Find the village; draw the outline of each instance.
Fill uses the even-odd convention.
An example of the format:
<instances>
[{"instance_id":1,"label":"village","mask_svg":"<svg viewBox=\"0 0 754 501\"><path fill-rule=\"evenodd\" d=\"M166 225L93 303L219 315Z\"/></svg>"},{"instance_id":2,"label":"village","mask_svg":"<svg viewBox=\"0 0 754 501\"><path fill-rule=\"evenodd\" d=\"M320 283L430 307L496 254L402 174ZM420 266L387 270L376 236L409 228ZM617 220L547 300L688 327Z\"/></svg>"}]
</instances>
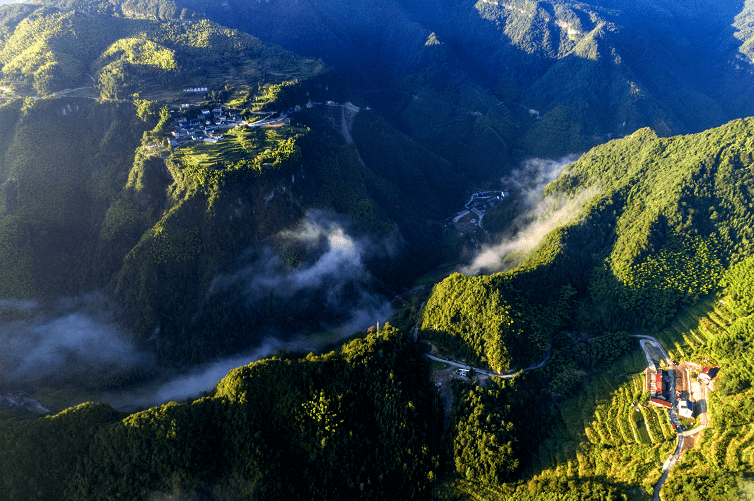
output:
<instances>
[{"instance_id":1,"label":"village","mask_svg":"<svg viewBox=\"0 0 754 501\"><path fill-rule=\"evenodd\" d=\"M265 113L266 117L258 121L248 122L241 115L241 110L222 106L211 109L203 109L193 118L182 116L175 119L173 129L166 133L172 147L180 147L193 142L216 143L224 137L220 131L240 126L246 126L255 127L281 125L290 121L284 113L276 119L272 119L273 113Z\"/></svg>"},{"instance_id":2,"label":"village","mask_svg":"<svg viewBox=\"0 0 754 501\"><path fill-rule=\"evenodd\" d=\"M163 135L174 150L196 143L217 143L225 138L224 131L238 127L246 127L253 128L258 127L275 128L290 124L290 118L284 113L274 118L274 112L250 112L256 115L265 115L261 119L249 121L242 117L242 110L231 108L223 105L210 109L201 109L192 119L186 112L174 119ZM150 156L158 153L164 157L169 156L170 151L163 149L160 143L154 142L144 146ZM175 109L170 111L175 114Z\"/></svg>"},{"instance_id":3,"label":"village","mask_svg":"<svg viewBox=\"0 0 754 501\"><path fill-rule=\"evenodd\" d=\"M330 101L323 103L308 101L304 107L298 105L275 117L276 112L268 111L246 111L252 115L263 116L255 120L248 120L242 117L243 110L223 105L212 108L202 108L198 111L194 110L194 118L188 116L192 111L193 105L183 103L180 107L183 113L172 121L171 125L164 134L171 147L177 149L195 143L217 143L225 137L222 131L242 126L253 128L260 127L275 128L290 124L289 115L300 111L305 108L311 108L316 105L324 105L330 107L341 107L355 113L359 112L360 108L349 102L340 104ZM146 150L153 154L160 151L160 144L152 143L145 146ZM184 89L184 92L193 92L195 89ZM170 112L175 113L176 109Z\"/></svg>"},{"instance_id":4,"label":"village","mask_svg":"<svg viewBox=\"0 0 754 501\"><path fill-rule=\"evenodd\" d=\"M466 216L473 213L478 218L473 218L468 222L478 225L481 229L481 222L487 208L495 207L506 197L510 194L506 191L487 191L485 192L477 192L472 194L470 200L465 205L465 209L455 214L452 218L452 223L457 223Z\"/></svg>"},{"instance_id":5,"label":"village","mask_svg":"<svg viewBox=\"0 0 754 501\"><path fill-rule=\"evenodd\" d=\"M704 367L691 362L676 363L671 367L664 368L650 362L645 372L645 388L650 394L649 404L655 406L669 409L672 427L679 433L693 428L695 423L703 427L706 423L706 389L712 389L712 381L715 377L719 369L712 367ZM674 419L676 414L683 420Z\"/></svg>"}]
</instances>

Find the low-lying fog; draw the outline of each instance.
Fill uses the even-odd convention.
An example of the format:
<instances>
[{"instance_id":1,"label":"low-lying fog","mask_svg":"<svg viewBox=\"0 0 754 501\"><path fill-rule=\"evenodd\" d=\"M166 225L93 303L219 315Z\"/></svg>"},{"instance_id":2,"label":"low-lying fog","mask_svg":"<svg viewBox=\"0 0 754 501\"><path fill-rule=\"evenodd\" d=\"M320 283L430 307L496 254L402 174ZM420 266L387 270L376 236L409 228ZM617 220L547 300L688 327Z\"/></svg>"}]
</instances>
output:
<instances>
[{"instance_id":1,"label":"low-lying fog","mask_svg":"<svg viewBox=\"0 0 754 501\"><path fill-rule=\"evenodd\" d=\"M570 155L557 160L531 159L523 162L521 168L513 170L509 176L501 180L502 186L516 193L524 210L515 220L512 225L517 230L512 235L493 245L483 245L471 264L461 270L464 274L471 275L484 271L489 272L504 271L515 267L524 256L536 248L547 234L553 230L569 223L579 215L585 203L597 194L597 189L586 189L571 197L544 197L543 193L546 186L560 175L564 167L578 160L580 155Z\"/></svg>"},{"instance_id":2,"label":"low-lying fog","mask_svg":"<svg viewBox=\"0 0 754 501\"><path fill-rule=\"evenodd\" d=\"M116 306L101 294L92 294L43 303L31 300L0 300L0 391L54 385L63 380L92 387L113 381L128 380L124 375L136 373L155 375L152 381L139 387L109 391L100 398L118 409L128 410L196 397L210 390L232 369L263 358L279 350L298 351L317 350L377 323L389 320L392 310L389 299L373 291L373 279L364 262L378 254L393 254L396 244L392 239L377 244L365 237L352 237L350 222L346 218L322 211L311 211L298 227L277 236L302 248L306 257L295 267L288 265L270 246L262 245L249 250L239 262L236 271L216 277L206 295L220 294L229 287L243 294L238 300L246 302L250 312L254 312L256 303L273 295L287 308L303 297L316 297L330 323L323 329L321 321L300 332L289 332L282 336L275 332L261 333L254 348L210 363L169 372L160 369L151 354L134 348L128 332L114 323Z\"/></svg>"}]
</instances>

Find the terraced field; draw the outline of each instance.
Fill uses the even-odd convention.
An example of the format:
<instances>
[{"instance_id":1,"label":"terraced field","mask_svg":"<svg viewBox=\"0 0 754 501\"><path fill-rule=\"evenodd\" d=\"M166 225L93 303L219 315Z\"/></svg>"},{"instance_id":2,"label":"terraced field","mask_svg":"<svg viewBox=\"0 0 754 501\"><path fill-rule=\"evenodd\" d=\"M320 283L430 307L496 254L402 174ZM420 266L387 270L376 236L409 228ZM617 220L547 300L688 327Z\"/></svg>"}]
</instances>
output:
<instances>
[{"instance_id":1,"label":"terraced field","mask_svg":"<svg viewBox=\"0 0 754 501\"><path fill-rule=\"evenodd\" d=\"M182 148L174 152L174 158L187 164L203 168L211 167L223 162L234 163L244 159L252 159L267 149L273 149L282 141L299 133L305 132L304 128L292 126L287 126L274 129L267 129L257 128L249 129L242 127L227 130L224 134L224 138L216 143L206 143L198 142Z\"/></svg>"},{"instance_id":2,"label":"terraced field","mask_svg":"<svg viewBox=\"0 0 754 501\"><path fill-rule=\"evenodd\" d=\"M660 476L662 464L675 444L674 433L664 410L640 404L643 392L646 361L639 347L633 352L586 384L580 394L563 402L560 407L561 421L550 439L541 444L536 456L534 475L554 475L560 477L585 479L599 477L604 477L636 485L640 484L647 488Z\"/></svg>"},{"instance_id":3,"label":"terraced field","mask_svg":"<svg viewBox=\"0 0 754 501\"><path fill-rule=\"evenodd\" d=\"M754 425L751 415L740 410L743 399L747 398L745 394L723 396L707 391L709 427L703 430L694 447L706 459L706 464L730 468L732 464L739 471L751 471L754 467ZM725 359L718 359L710 348L715 338L727 334L729 327L738 319L726 306L725 299L708 297L700 303L684 309L668 328L656 334L668 351L672 358L679 360L693 361L706 366L718 365L724 368L732 365L734 361ZM746 369L739 366L739 370Z\"/></svg>"},{"instance_id":4,"label":"terraced field","mask_svg":"<svg viewBox=\"0 0 754 501\"><path fill-rule=\"evenodd\" d=\"M709 427L703 431L699 444L701 453L709 463L719 466L732 465L750 471L754 466L754 423L751 416L743 413L739 409L740 399L747 397L738 396L721 398L713 393L708 393L709 397L710 421L714 423L716 419L721 422L720 414L727 412L727 426Z\"/></svg>"},{"instance_id":5,"label":"terraced field","mask_svg":"<svg viewBox=\"0 0 754 501\"><path fill-rule=\"evenodd\" d=\"M754 465L754 424L746 424L734 430L721 432L721 429L710 428L704 440L709 440L718 446L714 449L717 453L713 459L718 463L739 465L743 463L747 464L750 470ZM724 451L722 445L727 441L727 446ZM728 435L735 433L734 437Z\"/></svg>"},{"instance_id":6,"label":"terraced field","mask_svg":"<svg viewBox=\"0 0 754 501\"><path fill-rule=\"evenodd\" d=\"M687 308L666 328L654 335L663 343L672 359L698 362L707 365L718 365L719 363L708 348L708 344L717 336L725 332L736 318L726 307L723 301L712 298L708 298L697 304Z\"/></svg>"},{"instance_id":7,"label":"terraced field","mask_svg":"<svg viewBox=\"0 0 754 501\"><path fill-rule=\"evenodd\" d=\"M649 499L654 486L661 476L663 464L676 447L677 438L664 409L641 404L648 395L644 393L646 360L638 345L636 350L619 361L611 368L593 376L577 395L561 403L559 408L560 418L553 427L549 438L542 442L534 454L534 461L530 471L524 476L533 480L551 478L590 480L600 478L630 488L635 485L636 498ZM701 433L694 448L705 459L702 463L718 467L734 465L742 471L754 470L754 420L739 409L748 394L722 396L707 391L710 426ZM673 359L680 361L695 361L701 364L726 366L731 361L714 359L709 346L715 337L725 334L737 317L726 308L724 299L709 297L699 303L686 309L664 330L656 333L648 332L660 340ZM475 492L462 481L443 485L442 494L462 493L472 499L497 499L507 497L503 492ZM715 421L726 425L715 427Z\"/></svg>"}]
</instances>

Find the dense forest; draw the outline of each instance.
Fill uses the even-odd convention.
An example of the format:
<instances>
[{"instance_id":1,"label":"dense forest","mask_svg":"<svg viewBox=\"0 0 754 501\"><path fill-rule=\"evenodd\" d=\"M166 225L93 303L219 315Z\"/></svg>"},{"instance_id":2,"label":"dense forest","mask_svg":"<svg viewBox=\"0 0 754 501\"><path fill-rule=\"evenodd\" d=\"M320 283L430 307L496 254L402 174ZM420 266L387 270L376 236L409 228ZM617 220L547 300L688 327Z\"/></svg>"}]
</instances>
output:
<instances>
[{"instance_id":1,"label":"dense forest","mask_svg":"<svg viewBox=\"0 0 754 501\"><path fill-rule=\"evenodd\" d=\"M752 137L754 122L747 118L695 135L660 138L647 128L589 151L546 188L544 196L555 198L578 197L580 192L594 193L566 225L551 232L525 261L512 271L477 277L451 276L436 286L423 312L422 332L435 343L496 370L523 367L537 358L521 350L543 346L562 327L597 338L578 341L576 337L554 336L553 361L540 375L553 371L545 383L559 403L551 417L553 430L530 465L536 480L565 475L581 484L609 466L608 456L624 467L609 474L617 491L630 496L632 484L650 492L657 477L650 465L675 447L666 414L642 413L638 424L630 406L642 401L644 357L634 352L621 362L620 355L636 349L623 330L657 335L669 347L672 358L722 366L711 402L713 427L704 430L698 450L687 452L682 466L673 472L663 491L670 499L739 499L750 474L748 394L751 390L751 252L750 245ZM539 318L550 319L550 330L524 325ZM458 482L445 486L453 492L470 492L471 486ZM501 353L514 355L508 365L497 365ZM494 485L504 492L506 483L500 480L481 482ZM587 445L574 450L567 444L575 440ZM536 309L537 303L551 306L552 310Z\"/></svg>"},{"instance_id":2,"label":"dense forest","mask_svg":"<svg viewBox=\"0 0 754 501\"><path fill-rule=\"evenodd\" d=\"M522 264L508 274L476 277L453 276L438 284L424 313L423 330L438 330L460 340L479 357L511 349L515 344L507 340L507 330L516 331L515 319L519 317L535 323L537 309L554 329L566 324L590 334L642 328L663 328L684 305L692 304L717 289L725 269L750 255L752 178L750 170L754 121L746 118L696 135L661 138L648 129L642 129L628 137L591 149L546 188L544 196L564 199L595 191L569 223L551 232ZM538 328L519 328L519 332L526 332L525 346L542 350L550 336L537 334ZM510 287L526 300L502 302ZM521 366L537 357L518 355ZM479 289L480 281L496 284L489 288ZM499 341L488 346L495 335ZM501 254L499 266L505 266ZM494 320L494 325L480 327Z\"/></svg>"},{"instance_id":3,"label":"dense forest","mask_svg":"<svg viewBox=\"0 0 754 501\"><path fill-rule=\"evenodd\" d=\"M115 100L129 97L135 92L163 93L188 87L205 87L210 83L217 85L218 76L229 82L242 77L247 84L254 78L261 83L266 83L271 71L294 78L318 72L318 64L282 50L243 33L225 28L205 20L173 22L100 15L91 16L75 10L68 11L28 4L4 7L3 24L0 39L0 62L3 82L15 92L33 91L43 96L67 89L93 86L100 97Z\"/></svg>"},{"instance_id":4,"label":"dense forest","mask_svg":"<svg viewBox=\"0 0 754 501\"><path fill-rule=\"evenodd\" d=\"M5 500L141 499L172 496L194 499L430 499L433 478L437 478L439 429L434 428L433 409L438 408L429 381L429 368L414 343L388 325L375 334L349 342L336 351L318 356L271 358L232 370L207 397L188 402L168 404L129 415L119 414L107 405L88 403L42 419L19 421L0 418L0 436L5 449L0 457L0 485Z\"/></svg>"},{"instance_id":5,"label":"dense forest","mask_svg":"<svg viewBox=\"0 0 754 501\"><path fill-rule=\"evenodd\" d=\"M552 157L583 151L605 140L629 134L642 127L650 127L662 136L696 132L754 113L748 93L752 79L747 51L748 13L736 4L702 0L654 1L635 6L609 0L587 2L508 0L501 2L387 0L348 2L330 0L314 3L283 0L272 3L231 0L221 4L207 0L175 0L175 4L310 57L321 58L345 75L370 103L406 133L480 182L507 173L505 168L529 156Z\"/></svg>"}]
</instances>

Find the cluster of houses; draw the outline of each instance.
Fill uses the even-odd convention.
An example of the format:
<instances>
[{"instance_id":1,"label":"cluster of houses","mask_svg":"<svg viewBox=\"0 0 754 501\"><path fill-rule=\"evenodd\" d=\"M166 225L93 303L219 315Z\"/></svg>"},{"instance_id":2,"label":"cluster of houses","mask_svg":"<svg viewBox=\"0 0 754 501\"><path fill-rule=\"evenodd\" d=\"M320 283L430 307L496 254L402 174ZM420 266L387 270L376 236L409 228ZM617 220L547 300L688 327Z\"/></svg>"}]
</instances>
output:
<instances>
[{"instance_id":1,"label":"cluster of houses","mask_svg":"<svg viewBox=\"0 0 754 501\"><path fill-rule=\"evenodd\" d=\"M655 371L652 367L647 369L647 380L649 383L651 397L649 401L650 405L671 409L672 405L670 395L669 376L668 371L660 369ZM694 419L694 402L688 399L679 398L678 403L677 407L678 415L684 418ZM708 383L716 374L718 369L707 367L699 374L698 379L704 383ZM680 390L676 390L679 397L681 396Z\"/></svg>"},{"instance_id":2,"label":"cluster of houses","mask_svg":"<svg viewBox=\"0 0 754 501\"><path fill-rule=\"evenodd\" d=\"M192 142L200 142L215 143L224 137L219 130L226 129L245 124L245 120L241 116L241 110L227 108L223 106L212 109L203 109L194 117L181 116L175 120L173 130L167 133L170 138L170 145L179 146Z\"/></svg>"},{"instance_id":3,"label":"cluster of houses","mask_svg":"<svg viewBox=\"0 0 754 501\"><path fill-rule=\"evenodd\" d=\"M197 88L191 88L183 89L183 93L195 93L208 92L208 88L206 87L201 87Z\"/></svg>"},{"instance_id":4,"label":"cluster of houses","mask_svg":"<svg viewBox=\"0 0 754 501\"><path fill-rule=\"evenodd\" d=\"M650 387L651 397L648 404L670 409L672 406L670 399L670 388L668 384L669 380L669 376L667 371L660 369L655 374L653 384L650 382ZM678 413L681 417L693 419L694 413L694 407L693 402L687 399L678 399Z\"/></svg>"}]
</instances>

